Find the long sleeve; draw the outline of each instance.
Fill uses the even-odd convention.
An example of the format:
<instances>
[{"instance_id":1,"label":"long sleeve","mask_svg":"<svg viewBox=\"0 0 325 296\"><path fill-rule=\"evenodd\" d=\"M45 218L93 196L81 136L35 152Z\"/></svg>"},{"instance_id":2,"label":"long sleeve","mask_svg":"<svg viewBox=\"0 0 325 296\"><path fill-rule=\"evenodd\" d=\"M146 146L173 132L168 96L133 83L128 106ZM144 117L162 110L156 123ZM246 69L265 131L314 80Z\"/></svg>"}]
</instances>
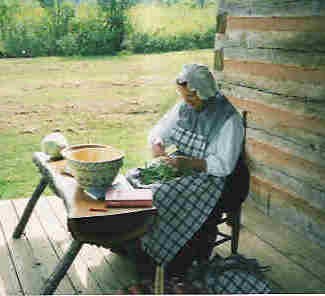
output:
<instances>
[{"instance_id":1,"label":"long sleeve","mask_svg":"<svg viewBox=\"0 0 325 296\"><path fill-rule=\"evenodd\" d=\"M207 148L206 154L207 172L212 175L217 176L226 176L230 174L234 169L240 154L242 150L242 146L244 134L244 129L240 115L234 114L227 120L216 137L213 139Z\"/></svg>"},{"instance_id":2,"label":"long sleeve","mask_svg":"<svg viewBox=\"0 0 325 296\"><path fill-rule=\"evenodd\" d=\"M182 103L178 103L163 116L153 128L149 133L148 140L149 144L151 145L157 140L162 140L163 144L167 146L171 145L169 139L171 131L175 126L176 128L176 123L178 119L179 109Z\"/></svg>"}]
</instances>

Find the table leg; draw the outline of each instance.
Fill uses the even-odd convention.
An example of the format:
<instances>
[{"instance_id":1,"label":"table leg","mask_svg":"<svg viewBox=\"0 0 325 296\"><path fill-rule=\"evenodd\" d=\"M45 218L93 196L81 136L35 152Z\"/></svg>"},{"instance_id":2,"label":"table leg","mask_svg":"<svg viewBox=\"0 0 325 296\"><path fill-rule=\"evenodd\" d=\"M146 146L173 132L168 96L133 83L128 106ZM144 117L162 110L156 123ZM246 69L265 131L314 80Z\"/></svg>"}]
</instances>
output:
<instances>
[{"instance_id":1,"label":"table leg","mask_svg":"<svg viewBox=\"0 0 325 296\"><path fill-rule=\"evenodd\" d=\"M73 240L71 243L69 248L67 252L57 265L52 273L45 283L41 290L40 294L43 295L48 295L53 294L57 287L69 268L82 247L83 243L77 240Z\"/></svg>"},{"instance_id":2,"label":"table leg","mask_svg":"<svg viewBox=\"0 0 325 296\"><path fill-rule=\"evenodd\" d=\"M154 293L157 295L163 295L164 293L164 267L160 265L157 265L156 267L155 276L154 289Z\"/></svg>"},{"instance_id":3,"label":"table leg","mask_svg":"<svg viewBox=\"0 0 325 296\"><path fill-rule=\"evenodd\" d=\"M23 232L36 203L41 195L48 184L48 182L47 178L43 177L42 177L39 184L38 185L32 195L32 196L29 200L27 205L19 222L14 231L13 236L14 239L18 239L21 235Z\"/></svg>"}]
</instances>

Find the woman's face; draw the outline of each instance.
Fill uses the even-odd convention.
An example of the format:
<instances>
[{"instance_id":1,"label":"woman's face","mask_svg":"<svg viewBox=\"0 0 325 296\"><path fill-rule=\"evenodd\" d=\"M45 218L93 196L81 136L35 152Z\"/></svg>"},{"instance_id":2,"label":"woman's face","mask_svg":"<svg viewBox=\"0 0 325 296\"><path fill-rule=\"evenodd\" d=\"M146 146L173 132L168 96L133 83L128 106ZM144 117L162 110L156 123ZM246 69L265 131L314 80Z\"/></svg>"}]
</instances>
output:
<instances>
[{"instance_id":1,"label":"woman's face","mask_svg":"<svg viewBox=\"0 0 325 296\"><path fill-rule=\"evenodd\" d=\"M195 110L199 111L201 110L203 106L203 102L198 96L196 93L196 91L191 91L185 86L177 85L177 91L181 96L187 104L194 108Z\"/></svg>"}]
</instances>

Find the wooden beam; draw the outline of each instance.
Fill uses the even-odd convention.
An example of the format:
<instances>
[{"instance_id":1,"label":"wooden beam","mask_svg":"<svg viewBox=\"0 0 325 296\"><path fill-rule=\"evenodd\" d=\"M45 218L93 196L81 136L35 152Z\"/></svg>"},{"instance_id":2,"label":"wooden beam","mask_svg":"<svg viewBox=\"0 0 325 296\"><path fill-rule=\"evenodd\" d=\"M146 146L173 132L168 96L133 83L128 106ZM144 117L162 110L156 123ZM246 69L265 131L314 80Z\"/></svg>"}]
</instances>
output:
<instances>
[{"instance_id":1,"label":"wooden beam","mask_svg":"<svg viewBox=\"0 0 325 296\"><path fill-rule=\"evenodd\" d=\"M325 18L324 16L318 17L294 17L286 18L273 16L271 17L240 17L232 16L230 13L227 19L227 31L237 30L254 31L282 31L305 32L324 32L324 26Z\"/></svg>"},{"instance_id":2,"label":"wooden beam","mask_svg":"<svg viewBox=\"0 0 325 296\"><path fill-rule=\"evenodd\" d=\"M247 100L255 102L260 103L277 108L282 110L286 110L290 112L307 116L324 121L325 121L325 105L321 101L313 100L306 98L302 98L277 94L273 93L269 93L256 89L233 84L227 82L223 82L222 85L221 90L226 96L238 98L236 99L241 100Z\"/></svg>"},{"instance_id":3,"label":"wooden beam","mask_svg":"<svg viewBox=\"0 0 325 296\"><path fill-rule=\"evenodd\" d=\"M50 261L55 260L55 254L46 240L38 243L44 246L37 251L32 247L37 245L34 239L31 243L29 234L19 239L15 240L11 238L14 229L18 222L18 214L12 201L8 201L4 202L1 202L1 208L0 222L3 226L4 234L7 240L9 249L16 269L16 273L23 289L23 293L27 295L38 295L42 284L45 280L45 271L51 267L48 265L49 261L45 261L45 264L42 264L45 254L39 252L45 247L48 252L47 256ZM59 288L58 292L70 294L74 292L73 288L69 290L69 283L63 284L63 289ZM41 230L38 234L41 240L45 238L44 234ZM27 230L31 227L39 227L39 225L35 225L27 224ZM35 221L35 215L31 215L30 219Z\"/></svg>"},{"instance_id":4,"label":"wooden beam","mask_svg":"<svg viewBox=\"0 0 325 296\"><path fill-rule=\"evenodd\" d=\"M278 149L294 156L300 158L304 159L321 167L325 168L325 164L324 151L320 151L316 148L311 146L309 142L307 141L304 143L297 141L293 141L296 140L291 138L280 136L272 130L266 128L264 129L257 127L256 128L249 126L246 131L247 137L266 143L271 143L269 144Z\"/></svg>"},{"instance_id":5,"label":"wooden beam","mask_svg":"<svg viewBox=\"0 0 325 296\"><path fill-rule=\"evenodd\" d=\"M284 188L298 196L306 202L312 207L321 211L323 211L325 207L325 191L311 185L307 183L304 179L300 179L295 176L291 176L284 172L280 170L275 169L271 167L255 161L256 162L250 162L250 171L252 175L259 177L262 179L269 179L272 183L277 184L281 187Z\"/></svg>"},{"instance_id":6,"label":"wooden beam","mask_svg":"<svg viewBox=\"0 0 325 296\"><path fill-rule=\"evenodd\" d=\"M222 38L216 38L216 42L215 46L227 47L259 48L280 49L308 52L317 53L325 51L325 32L310 32L288 31L257 31L254 27L250 30L245 30L241 28L236 29L228 29Z\"/></svg>"},{"instance_id":7,"label":"wooden beam","mask_svg":"<svg viewBox=\"0 0 325 296\"><path fill-rule=\"evenodd\" d=\"M241 47L224 47L224 53L225 59L230 60L241 60L247 62L258 62L270 64L279 64L298 67L325 71L325 53L309 52L301 52L278 49L251 48L249 49Z\"/></svg>"},{"instance_id":8,"label":"wooden beam","mask_svg":"<svg viewBox=\"0 0 325 296\"><path fill-rule=\"evenodd\" d=\"M241 109L248 111L248 116L252 118L256 118L255 121L266 121L271 123L267 125L277 126L292 129L298 129L303 130L310 133L315 133L321 135L325 137L325 121L313 116L296 113L292 110L288 110L259 102L247 99L241 99L232 96L228 96L229 101Z\"/></svg>"},{"instance_id":9,"label":"wooden beam","mask_svg":"<svg viewBox=\"0 0 325 296\"><path fill-rule=\"evenodd\" d=\"M316 209L312 207L298 196L279 186L270 182L271 181L255 176L251 176L251 197L264 212L266 214L274 219L277 219L283 223L289 225L309 237L314 241L321 245L325 245L325 234L323 230L325 226L324 212Z\"/></svg>"},{"instance_id":10,"label":"wooden beam","mask_svg":"<svg viewBox=\"0 0 325 296\"><path fill-rule=\"evenodd\" d=\"M223 79L229 83L253 88L266 91L266 92L298 97L303 98L310 98L320 100L324 100L325 86L325 71L303 68L292 66L269 64L271 63L251 62L232 60L228 60L224 59L224 66Z\"/></svg>"},{"instance_id":11,"label":"wooden beam","mask_svg":"<svg viewBox=\"0 0 325 296\"><path fill-rule=\"evenodd\" d=\"M253 61L243 61L235 59L225 59L224 63L226 72L234 71L248 75L255 76L263 76L273 80L280 81L289 80L294 81L316 83L325 83L325 70L318 70L288 65L283 65L268 63Z\"/></svg>"},{"instance_id":12,"label":"wooden beam","mask_svg":"<svg viewBox=\"0 0 325 296\"><path fill-rule=\"evenodd\" d=\"M260 138L265 141L275 142L276 145L282 146L291 153L303 158L307 157L311 161L325 166L325 132L324 128L325 120L313 116L299 113L276 106L269 105L251 100L247 99L241 99L228 95L228 99L237 109L247 111L247 117L248 131L252 137ZM305 157L307 150L309 154Z\"/></svg>"},{"instance_id":13,"label":"wooden beam","mask_svg":"<svg viewBox=\"0 0 325 296\"><path fill-rule=\"evenodd\" d=\"M301 266L308 274L313 275L317 278L324 284L325 276L325 265L322 263L325 262L325 255L322 248L317 244L310 241L306 244L306 239L298 233L280 223L276 220L266 216L254 207L250 201L244 204L242 213L244 228L249 231L252 235L255 235L276 251L280 253L294 264ZM280 283L287 287L286 282L289 279L281 278ZM272 268L270 272L279 273L277 268ZM277 260L277 264L281 264L281 260ZM271 250L263 250L267 252ZM253 248L252 253L255 251Z\"/></svg>"},{"instance_id":14,"label":"wooden beam","mask_svg":"<svg viewBox=\"0 0 325 296\"><path fill-rule=\"evenodd\" d=\"M128 259L121 258L107 249L101 248L87 244L85 244L80 252L80 256L87 261L87 265L89 266L94 277L100 285L102 289L106 293L114 294L123 287L128 286L137 281L135 266L128 262L124 262ZM64 214L65 210L62 201L56 198L49 198L47 200L50 206L63 228L67 231L66 218Z\"/></svg>"},{"instance_id":15,"label":"wooden beam","mask_svg":"<svg viewBox=\"0 0 325 296\"><path fill-rule=\"evenodd\" d=\"M71 240L71 235L61 226L59 221L55 215L47 202L46 198L40 198L37 205L36 210L37 217L43 229L45 229L48 237L51 241L52 247L58 255L61 260L68 250ZM100 283L96 282L93 275L85 262L85 259L78 255L73 262L71 267L67 272L65 277L69 277L77 291L82 292L86 294L95 294L104 292L100 288ZM50 276L51 272L47 273L49 274L44 274L44 278ZM53 265L51 271L56 267ZM66 210L62 214L66 215Z\"/></svg>"},{"instance_id":16,"label":"wooden beam","mask_svg":"<svg viewBox=\"0 0 325 296\"><path fill-rule=\"evenodd\" d=\"M244 1L238 0L227 0L225 6L224 4L223 9L232 15L241 16L263 16L267 15L274 16L314 16L325 15L325 6L324 1L320 0L288 0L284 1L272 0L263 1L257 0Z\"/></svg>"},{"instance_id":17,"label":"wooden beam","mask_svg":"<svg viewBox=\"0 0 325 296\"><path fill-rule=\"evenodd\" d=\"M325 191L325 185L323 181L325 178L325 168L317 165L307 160L293 155L279 149L275 147L270 143L262 142L252 138L247 137L247 144L246 148L249 159L253 161L259 162L271 167L285 172L289 175L298 177L303 180L307 183L312 184L317 187Z\"/></svg>"},{"instance_id":18,"label":"wooden beam","mask_svg":"<svg viewBox=\"0 0 325 296\"><path fill-rule=\"evenodd\" d=\"M11 252L9 247L8 242L4 234L6 225L2 225L0 221L0 239L1 253L0 276L0 295L16 295L20 296L23 295L23 288L21 283L18 277L14 259ZM9 200L2 200L1 203L9 203ZM4 209L0 203L0 212L2 216L1 210Z\"/></svg>"}]
</instances>

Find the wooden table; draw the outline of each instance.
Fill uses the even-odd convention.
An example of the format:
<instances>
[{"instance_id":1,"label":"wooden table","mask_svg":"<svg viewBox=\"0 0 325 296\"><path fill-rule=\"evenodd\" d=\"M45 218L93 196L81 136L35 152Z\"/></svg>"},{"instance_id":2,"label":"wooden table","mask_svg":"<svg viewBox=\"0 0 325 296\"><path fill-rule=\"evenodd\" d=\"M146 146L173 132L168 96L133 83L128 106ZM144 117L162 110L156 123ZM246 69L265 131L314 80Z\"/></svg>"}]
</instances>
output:
<instances>
[{"instance_id":1,"label":"wooden table","mask_svg":"<svg viewBox=\"0 0 325 296\"><path fill-rule=\"evenodd\" d=\"M28 203L20 220L13 234L13 238L19 238L23 232L30 216L37 201L46 187L49 186L56 195L63 200L67 213L67 222L68 228L74 238L68 250L56 267L50 276L42 289L41 294L51 294L55 291L61 280L64 276L84 243L89 243L108 248L143 235L146 231L156 213L156 208L113 208L107 209L105 206L105 201L96 200L92 198L81 188L73 177L65 172L66 160L50 161L47 155L37 151L33 156L33 161L39 169L41 175L41 179ZM124 188L133 189L124 176L120 175L113 182L118 182ZM90 211L91 208L108 210L106 211Z\"/></svg>"}]
</instances>

